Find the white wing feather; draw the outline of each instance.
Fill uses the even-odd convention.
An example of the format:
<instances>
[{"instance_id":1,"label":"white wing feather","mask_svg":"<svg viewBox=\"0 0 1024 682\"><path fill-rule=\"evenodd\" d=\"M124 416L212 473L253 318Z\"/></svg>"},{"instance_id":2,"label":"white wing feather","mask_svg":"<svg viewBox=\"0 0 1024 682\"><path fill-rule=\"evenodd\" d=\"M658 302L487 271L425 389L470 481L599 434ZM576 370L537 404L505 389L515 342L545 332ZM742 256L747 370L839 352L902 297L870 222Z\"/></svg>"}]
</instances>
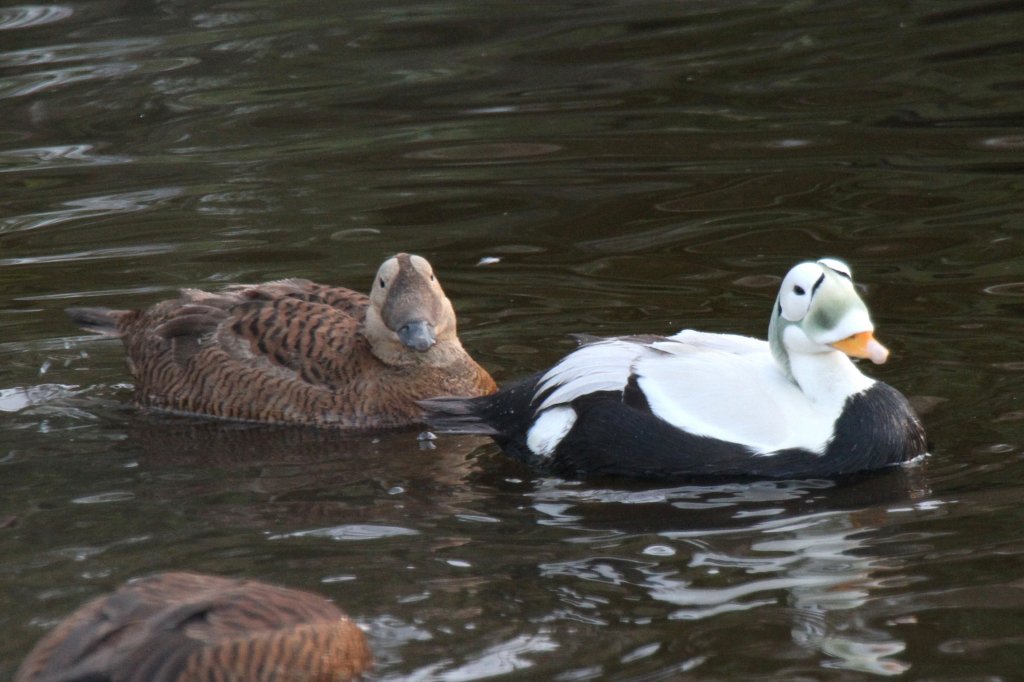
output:
<instances>
[{"instance_id":1,"label":"white wing feather","mask_svg":"<svg viewBox=\"0 0 1024 682\"><path fill-rule=\"evenodd\" d=\"M625 387L636 359L645 354L658 354L649 345L627 338L611 338L595 342L582 347L565 357L543 376L537 387L537 395L554 388L537 409L538 412L555 405L568 403L586 394L602 391L622 391Z\"/></svg>"},{"instance_id":2,"label":"white wing feather","mask_svg":"<svg viewBox=\"0 0 1024 682\"><path fill-rule=\"evenodd\" d=\"M768 341L740 335L702 332L689 329L685 329L668 338L674 341L685 343L701 348L714 349L736 354L761 353L770 353Z\"/></svg>"},{"instance_id":3,"label":"white wing feather","mask_svg":"<svg viewBox=\"0 0 1024 682\"><path fill-rule=\"evenodd\" d=\"M537 409L538 413L596 391L623 391L631 374L636 374L638 383L655 415L683 431L748 446L752 452L764 454L796 446L820 452L826 447L839 411L815 405L781 372L772 357L767 342L738 335L714 334L685 330L675 335L653 341L626 337L597 341L571 353L542 377L536 394L551 390Z\"/></svg>"}]
</instances>

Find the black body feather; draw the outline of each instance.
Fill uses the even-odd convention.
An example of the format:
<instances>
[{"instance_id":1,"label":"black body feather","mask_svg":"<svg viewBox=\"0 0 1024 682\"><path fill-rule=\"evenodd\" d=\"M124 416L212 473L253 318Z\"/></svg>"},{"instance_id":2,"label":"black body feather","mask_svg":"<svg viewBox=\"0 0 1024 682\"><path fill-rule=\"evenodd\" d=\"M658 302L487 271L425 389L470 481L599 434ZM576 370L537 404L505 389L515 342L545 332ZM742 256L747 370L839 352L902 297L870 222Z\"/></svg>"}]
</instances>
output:
<instances>
[{"instance_id":1,"label":"black body feather","mask_svg":"<svg viewBox=\"0 0 1024 682\"><path fill-rule=\"evenodd\" d=\"M607 391L588 394L568 403L578 415L575 424L550 456L536 456L526 445L527 434L536 416L535 408L544 398L535 394L541 373L512 384L493 395L469 399L452 398L423 401L428 425L441 432L489 435L511 456L551 473L572 478L606 475L661 479L681 479L697 477L830 478L904 463L926 452L925 434L919 420L903 395L880 381L864 392L850 397L834 427L835 434L823 455L801 449L783 450L770 455L753 455L746 446L684 432L653 414L641 390L631 378L622 392Z\"/></svg>"}]
</instances>

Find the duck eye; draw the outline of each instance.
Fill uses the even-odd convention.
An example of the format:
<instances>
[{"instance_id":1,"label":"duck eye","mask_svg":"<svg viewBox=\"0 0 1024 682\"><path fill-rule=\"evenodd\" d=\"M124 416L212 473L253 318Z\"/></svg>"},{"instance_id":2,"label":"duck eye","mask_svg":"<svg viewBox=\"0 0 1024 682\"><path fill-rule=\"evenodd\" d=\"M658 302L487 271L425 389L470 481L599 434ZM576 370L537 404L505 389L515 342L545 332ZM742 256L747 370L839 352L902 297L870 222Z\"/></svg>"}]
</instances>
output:
<instances>
[{"instance_id":1,"label":"duck eye","mask_svg":"<svg viewBox=\"0 0 1024 682\"><path fill-rule=\"evenodd\" d=\"M432 273L429 278L431 282L435 281L435 275Z\"/></svg>"},{"instance_id":2,"label":"duck eye","mask_svg":"<svg viewBox=\"0 0 1024 682\"><path fill-rule=\"evenodd\" d=\"M386 283L384 279L382 277L379 281L380 288L382 288L382 289L386 287Z\"/></svg>"},{"instance_id":3,"label":"duck eye","mask_svg":"<svg viewBox=\"0 0 1024 682\"><path fill-rule=\"evenodd\" d=\"M795 285L793 289L794 293L799 296L803 296L806 292L804 288L798 285Z\"/></svg>"}]
</instances>

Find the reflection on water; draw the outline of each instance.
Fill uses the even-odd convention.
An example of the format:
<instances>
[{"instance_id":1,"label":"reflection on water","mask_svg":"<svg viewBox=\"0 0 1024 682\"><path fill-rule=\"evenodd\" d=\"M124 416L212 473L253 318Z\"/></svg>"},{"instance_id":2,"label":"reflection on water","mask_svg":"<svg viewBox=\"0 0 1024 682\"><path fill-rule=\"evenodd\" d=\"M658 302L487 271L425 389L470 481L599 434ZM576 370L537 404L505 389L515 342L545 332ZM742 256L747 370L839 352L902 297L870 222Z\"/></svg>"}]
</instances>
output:
<instances>
[{"instance_id":1,"label":"reflection on water","mask_svg":"<svg viewBox=\"0 0 1024 682\"><path fill-rule=\"evenodd\" d=\"M792 642L799 648L824 654L823 667L894 676L908 670L912 664L898 657L907 644L884 627L869 625L857 609L878 598L872 594L919 580L904 573L913 568L904 560L877 553L877 532L887 515L886 511L814 511L802 514L792 512L833 491L834 485L826 482L767 482L748 485L700 486L653 490L564 490L560 484L536 496L538 510L551 517L550 523L595 532L583 525L593 517L574 507L598 503L627 509L613 516L626 516L648 536L655 533L661 541L645 546L637 557L625 558L608 554L541 565L541 576L552 579L569 578L574 586L559 588L562 598L591 623L610 624L599 615L608 600L584 596L594 584L624 588L671 606L662 616L669 621L702 621L726 614L779 607L790 622ZM932 500L914 501L928 496L917 471L892 475L886 486L894 502L906 498L907 506L891 507L888 514L927 512L943 503ZM630 531L605 528L574 541L611 546ZM704 517L697 527L684 530L657 530L674 527L673 521L690 525L698 509ZM636 506L654 506L655 525L635 521L645 513ZM665 506L690 511L687 515L667 514ZM634 620L649 624L650 614ZM840 504L855 503L856 494Z\"/></svg>"},{"instance_id":2,"label":"reflection on water","mask_svg":"<svg viewBox=\"0 0 1024 682\"><path fill-rule=\"evenodd\" d=\"M0 679L46 628L83 602L132 576L170 568L249 576L325 593L361 620L377 649L377 679L807 679L907 675L920 679L1015 678L1024 652L1021 528L1024 270L1019 248L1024 210L1020 6L1013 3L666 2L594 4L201 2L79 3L0 6L0 240L0 577ZM502 381L548 366L573 345L569 333L671 333L685 327L763 336L778 279L794 261L831 254L851 261L893 360L871 371L925 406L932 456L919 466L840 484L807 481L673 487L535 478L485 440L442 438L428 451L411 432L353 439L336 434L168 418L135 413L118 342L81 336L61 312L68 305L144 306L184 288L300 276L364 289L382 258L400 250L424 253L441 270L468 349Z\"/></svg>"},{"instance_id":3,"label":"reflection on water","mask_svg":"<svg viewBox=\"0 0 1024 682\"><path fill-rule=\"evenodd\" d=\"M68 18L74 12L70 7L56 6L25 5L0 8L0 30L24 29L62 20Z\"/></svg>"},{"instance_id":4,"label":"reflection on water","mask_svg":"<svg viewBox=\"0 0 1024 682\"><path fill-rule=\"evenodd\" d=\"M775 527L761 529L772 539L751 544L751 552L772 554L768 558L751 557L695 554L691 566L714 566L716 570L739 567L749 574L767 574L771 576L723 589L693 589L686 583L670 579L658 580L651 591L651 597L685 607L673 613L672 618L695 619L712 616L725 610L754 608L758 606L776 604L774 599L764 597L764 593L786 591L792 612L794 643L820 651L832 659L824 662L825 666L889 675L905 672L911 665L892 657L904 650L906 644L881 629L868 627L857 615L849 616L849 612L863 605L868 599L875 581L872 570L877 561L871 558L866 542L856 538L869 535L870 527L859 526L848 514L827 514L808 518L797 517ZM888 564L886 572L895 568Z\"/></svg>"},{"instance_id":5,"label":"reflection on water","mask_svg":"<svg viewBox=\"0 0 1024 682\"><path fill-rule=\"evenodd\" d=\"M0 152L0 172L22 172L28 170L49 170L82 166L117 164L130 162L130 157L97 154L93 145L84 144L35 148L13 149ZM15 224L12 219L7 224Z\"/></svg>"},{"instance_id":6,"label":"reflection on water","mask_svg":"<svg viewBox=\"0 0 1024 682\"><path fill-rule=\"evenodd\" d=\"M141 211L179 195L180 191L174 188L163 189L84 198L66 203L67 208L42 213L19 216L0 223L0 231L25 231L54 226L67 221L82 220L92 217ZM82 254L74 254L69 258L79 260L88 257ZM23 261L13 261L8 264L18 264ZM138 250L143 247L133 247Z\"/></svg>"}]
</instances>

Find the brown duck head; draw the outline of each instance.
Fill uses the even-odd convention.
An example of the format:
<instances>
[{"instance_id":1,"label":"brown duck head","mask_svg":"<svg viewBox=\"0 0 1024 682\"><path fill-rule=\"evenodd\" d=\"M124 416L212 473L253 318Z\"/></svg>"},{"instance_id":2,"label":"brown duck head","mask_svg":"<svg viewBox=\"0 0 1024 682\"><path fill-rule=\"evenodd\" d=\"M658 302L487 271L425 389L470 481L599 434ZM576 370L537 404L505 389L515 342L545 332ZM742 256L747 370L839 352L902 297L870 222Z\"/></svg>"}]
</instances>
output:
<instances>
[{"instance_id":1,"label":"brown duck head","mask_svg":"<svg viewBox=\"0 0 1024 682\"><path fill-rule=\"evenodd\" d=\"M395 365L410 364L444 364L444 359L451 350L461 349L456 332L456 320L454 310L427 260L417 255L400 253L385 261L378 270L370 294L370 304L366 315L365 332L375 356L386 363Z\"/></svg>"}]
</instances>

